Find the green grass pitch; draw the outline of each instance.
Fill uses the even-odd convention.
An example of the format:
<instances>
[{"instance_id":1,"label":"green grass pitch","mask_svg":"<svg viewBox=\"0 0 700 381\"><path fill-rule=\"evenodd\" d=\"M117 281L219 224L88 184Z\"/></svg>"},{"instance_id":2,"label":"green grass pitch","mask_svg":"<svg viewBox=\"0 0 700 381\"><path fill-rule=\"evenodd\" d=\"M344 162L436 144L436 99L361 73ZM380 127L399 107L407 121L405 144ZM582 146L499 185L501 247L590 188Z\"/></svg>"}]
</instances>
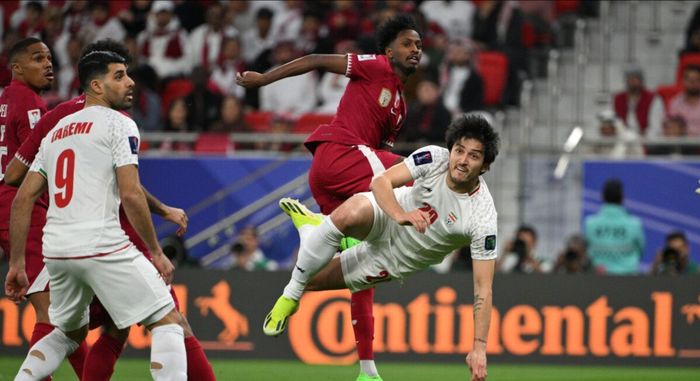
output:
<instances>
[{"instance_id":1,"label":"green grass pitch","mask_svg":"<svg viewBox=\"0 0 700 381\"><path fill-rule=\"evenodd\" d=\"M683 381L700 380L700 368L680 368L565 366L519 365L490 364L488 381L563 381L660 381L664 380ZM329 380L342 381L354 381L357 371L357 366L311 366L295 361L269 361L213 360L212 364L218 380L223 381L248 380L261 381L294 381L325 381ZM383 363L379 362L379 368L385 381L460 380L469 380L466 366L459 364L449 364ZM148 362L143 359L124 358L119 360L115 374L112 379L116 381L149 381ZM16 357L0 357L0 381L12 380L23 359ZM69 365L65 362L54 376L55 381L73 381L77 379Z\"/></svg>"}]
</instances>

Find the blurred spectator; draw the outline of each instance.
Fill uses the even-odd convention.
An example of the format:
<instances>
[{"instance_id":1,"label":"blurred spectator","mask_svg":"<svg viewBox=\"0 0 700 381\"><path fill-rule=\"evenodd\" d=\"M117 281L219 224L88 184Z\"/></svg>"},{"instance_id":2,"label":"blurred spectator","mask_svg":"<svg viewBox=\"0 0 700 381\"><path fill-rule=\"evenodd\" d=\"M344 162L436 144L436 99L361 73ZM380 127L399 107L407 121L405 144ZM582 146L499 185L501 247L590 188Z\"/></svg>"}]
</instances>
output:
<instances>
[{"instance_id":1,"label":"blurred spectator","mask_svg":"<svg viewBox=\"0 0 700 381\"><path fill-rule=\"evenodd\" d=\"M243 57L246 63L250 65L256 62L262 52L273 47L275 43L271 32L273 13L269 8L260 8L257 13L255 27L247 30L243 34L242 39L243 53Z\"/></svg>"},{"instance_id":2,"label":"blurred spectator","mask_svg":"<svg viewBox=\"0 0 700 381\"><path fill-rule=\"evenodd\" d=\"M684 49L680 52L682 56L684 53L696 53L700 52L700 6L696 6L693 14L686 28L685 35L685 45Z\"/></svg>"},{"instance_id":3,"label":"blurred spectator","mask_svg":"<svg viewBox=\"0 0 700 381\"><path fill-rule=\"evenodd\" d=\"M417 85L416 99L409 104L406 120L402 132L400 136L402 140L409 142L418 142L426 144L436 143L444 144L445 134L446 129L452 118L450 112L446 109L440 96L439 87L435 80L425 76Z\"/></svg>"},{"instance_id":4,"label":"blurred spectator","mask_svg":"<svg viewBox=\"0 0 700 381\"><path fill-rule=\"evenodd\" d=\"M445 108L454 115L483 109L484 105L484 85L483 80L479 74L474 68L473 63L473 56L474 48L472 42L465 39L455 40L449 44L447 55L447 59L441 70L441 83L443 90L443 100Z\"/></svg>"},{"instance_id":5,"label":"blurred spectator","mask_svg":"<svg viewBox=\"0 0 700 381\"><path fill-rule=\"evenodd\" d=\"M157 77L153 68L148 65L140 65L130 70L130 75L135 82L133 100L133 107L131 112L131 116L139 128L145 131L155 131L163 129L161 112L162 108L161 98L156 91L157 83Z\"/></svg>"},{"instance_id":6,"label":"blurred spectator","mask_svg":"<svg viewBox=\"0 0 700 381\"><path fill-rule=\"evenodd\" d=\"M318 113L335 114L346 87L350 79L343 74L338 74L330 72L326 72L321 79L318 88L318 93L321 104L316 110ZM336 44L335 53L340 54L357 53L358 49L357 44L351 40L345 40Z\"/></svg>"},{"instance_id":7,"label":"blurred spectator","mask_svg":"<svg viewBox=\"0 0 700 381\"><path fill-rule=\"evenodd\" d=\"M628 128L640 135L653 136L659 136L661 133L660 121L664 113L662 100L652 92L645 87L643 71L638 67L630 67L625 72L626 90L618 93L614 95L613 101L615 113L619 119L623 121Z\"/></svg>"},{"instance_id":8,"label":"blurred spectator","mask_svg":"<svg viewBox=\"0 0 700 381\"><path fill-rule=\"evenodd\" d=\"M163 0L157 0L152 3L151 11L146 30L139 35L138 40L139 49L144 61L155 69L160 78L164 78L188 74L191 68L187 53L187 33L180 25L179 21L173 14L174 6L171 1Z\"/></svg>"},{"instance_id":9,"label":"blurred spectator","mask_svg":"<svg viewBox=\"0 0 700 381\"><path fill-rule=\"evenodd\" d=\"M460 0L449 1L445 0L438 0L436 1L425 1L418 7L428 21L438 23L451 39L458 39L471 37L473 29L473 21L476 9L472 1Z\"/></svg>"},{"instance_id":10,"label":"blurred spectator","mask_svg":"<svg viewBox=\"0 0 700 381\"><path fill-rule=\"evenodd\" d=\"M212 70L223 62L223 45L227 38L233 38L238 36L238 31L230 25L224 25L224 7L219 3L211 3L206 10L206 22L193 30L189 37L189 46L190 58L192 67L199 66Z\"/></svg>"},{"instance_id":11,"label":"blurred spectator","mask_svg":"<svg viewBox=\"0 0 700 381\"><path fill-rule=\"evenodd\" d=\"M276 261L267 259L260 248L256 228L251 226L247 226L240 231L237 241L231 247L231 254L222 265L224 268L245 270L246 271L254 271L258 270L273 271L278 269L278 265Z\"/></svg>"},{"instance_id":12,"label":"blurred spectator","mask_svg":"<svg viewBox=\"0 0 700 381\"><path fill-rule=\"evenodd\" d=\"M188 124L191 130L202 131L208 131L214 122L220 120L220 111L222 96L211 89L209 85L209 75L206 69L202 67L196 67L192 72L191 77L194 87L192 91L185 97L186 103L189 109L188 118Z\"/></svg>"},{"instance_id":13,"label":"blurred spectator","mask_svg":"<svg viewBox=\"0 0 700 381\"><path fill-rule=\"evenodd\" d=\"M647 151L649 155L697 155L699 151L697 146L691 145L676 144L672 145L657 145L649 144L647 147ZM663 131L663 137L679 139L687 137L687 125L682 116L673 116L669 115L664 119L662 131Z\"/></svg>"},{"instance_id":14,"label":"blurred spectator","mask_svg":"<svg viewBox=\"0 0 700 381\"><path fill-rule=\"evenodd\" d=\"M64 53L68 60L64 65L61 65L57 75L58 95L60 99L67 100L76 96L79 94L80 86L77 70L78 62L80 58L83 46L80 39L75 36L71 36L66 45Z\"/></svg>"},{"instance_id":15,"label":"blurred spectator","mask_svg":"<svg viewBox=\"0 0 700 381\"><path fill-rule=\"evenodd\" d=\"M584 223L585 238L588 243L588 253L597 272L614 275L631 275L638 274L640 269L640 262L645 246L645 238L641 220L628 212L623 205L624 194L622 182L616 178L605 182L602 193L603 204L598 212L586 217Z\"/></svg>"},{"instance_id":16,"label":"blurred spectator","mask_svg":"<svg viewBox=\"0 0 700 381\"><path fill-rule=\"evenodd\" d=\"M52 54L52 59L55 73L62 68L68 61L65 53L70 35L64 31L63 17L62 10L56 7L50 7L44 12L45 26L41 34L40 38L49 48Z\"/></svg>"},{"instance_id":17,"label":"blurred spectator","mask_svg":"<svg viewBox=\"0 0 700 381\"><path fill-rule=\"evenodd\" d=\"M587 255L586 244L585 239L580 235L577 234L570 237L567 241L565 249L558 255L554 268L554 272L571 274L578 273L585 273L590 272L592 268L592 264Z\"/></svg>"},{"instance_id":18,"label":"blurred spectator","mask_svg":"<svg viewBox=\"0 0 700 381\"><path fill-rule=\"evenodd\" d=\"M194 28L203 24L205 20L204 13L204 6L205 2L200 1L182 0L174 0L174 9L173 11L179 21L181 26L187 31L187 33L191 32ZM212 5L213 2L209 2L208 5Z\"/></svg>"},{"instance_id":19,"label":"blurred spectator","mask_svg":"<svg viewBox=\"0 0 700 381\"><path fill-rule=\"evenodd\" d=\"M277 113L272 119L269 133L273 136L291 133L296 120L291 114ZM274 140L274 139L269 141L256 143L255 148L259 150L270 152L291 152L296 146L292 143L286 143Z\"/></svg>"},{"instance_id":20,"label":"blurred spectator","mask_svg":"<svg viewBox=\"0 0 700 381\"><path fill-rule=\"evenodd\" d=\"M683 72L683 91L670 100L667 115L680 115L687 121L687 135L695 137L700 136L700 66L688 65Z\"/></svg>"},{"instance_id":21,"label":"blurred spectator","mask_svg":"<svg viewBox=\"0 0 700 381\"><path fill-rule=\"evenodd\" d=\"M9 51L21 38L18 32L14 30L8 30L2 37L2 51L0 55L0 87L6 87L10 83L12 76L12 72L10 68L9 61Z\"/></svg>"},{"instance_id":22,"label":"blurred spectator","mask_svg":"<svg viewBox=\"0 0 700 381\"><path fill-rule=\"evenodd\" d=\"M507 273L546 273L551 271L552 267L551 263L539 258L535 253L535 249L537 242L537 234L534 227L523 225L518 228L515 239L507 244L504 253L498 261L497 267L500 272Z\"/></svg>"},{"instance_id":23,"label":"blurred spectator","mask_svg":"<svg viewBox=\"0 0 700 381\"><path fill-rule=\"evenodd\" d=\"M23 9L23 17L16 28L19 32L22 38L31 37L35 37L40 38L44 27L43 17L44 7L41 2L35 1L31 1L27 2L20 2L21 5L17 12L21 12Z\"/></svg>"},{"instance_id":24,"label":"blurred spectator","mask_svg":"<svg viewBox=\"0 0 700 381\"><path fill-rule=\"evenodd\" d=\"M690 253L690 249L688 241L684 232L680 231L673 231L666 236L664 248L658 252L653 264L652 273L656 275L669 275L692 274L697 273L697 264L693 263Z\"/></svg>"},{"instance_id":25,"label":"blurred spectator","mask_svg":"<svg viewBox=\"0 0 700 381\"><path fill-rule=\"evenodd\" d=\"M118 17L122 23L126 31L128 36L136 37L140 33L146 29L148 17L151 6L151 1L147 0L132 0L130 7L119 12Z\"/></svg>"},{"instance_id":26,"label":"blurred spectator","mask_svg":"<svg viewBox=\"0 0 700 381\"><path fill-rule=\"evenodd\" d=\"M245 64L241 58L241 50L239 38L224 38L222 45L221 57L216 64L212 66L212 71L210 79L211 83L216 86L223 95L232 95L239 98L244 98L246 89L236 84L236 74L246 70Z\"/></svg>"},{"instance_id":27,"label":"blurred spectator","mask_svg":"<svg viewBox=\"0 0 700 381\"><path fill-rule=\"evenodd\" d=\"M85 44L108 38L118 41L122 41L126 35L126 31L118 18L110 16L110 5L106 2L96 1L90 3L90 22L84 24L79 33Z\"/></svg>"},{"instance_id":28,"label":"blurred spectator","mask_svg":"<svg viewBox=\"0 0 700 381\"><path fill-rule=\"evenodd\" d=\"M177 98L170 103L166 116L165 127L165 132L189 132L190 130L187 120L189 111L184 98ZM159 148L164 151L190 151L192 147L191 143L178 141L164 140Z\"/></svg>"},{"instance_id":29,"label":"blurred spectator","mask_svg":"<svg viewBox=\"0 0 700 381\"><path fill-rule=\"evenodd\" d=\"M271 29L272 37L275 42L284 41L298 41L301 33L303 21L302 9L304 4L302 0L285 0L282 2L283 6L280 10L276 11L272 23Z\"/></svg>"},{"instance_id":30,"label":"blurred spectator","mask_svg":"<svg viewBox=\"0 0 700 381\"><path fill-rule=\"evenodd\" d=\"M242 32L250 30L255 27L255 10L251 5L251 1L247 0L241 0L237 1L229 1L225 3L226 8L224 11L225 14L224 19L224 24L231 25L239 31Z\"/></svg>"},{"instance_id":31,"label":"blurred spectator","mask_svg":"<svg viewBox=\"0 0 700 381\"><path fill-rule=\"evenodd\" d=\"M612 110L603 110L598 115L599 127L598 132L600 137L607 140L592 145L592 153L609 156L613 158L624 158L630 156L640 156L644 155L644 150L640 142L637 133L626 127L621 120L617 118Z\"/></svg>"},{"instance_id":32,"label":"blurred spectator","mask_svg":"<svg viewBox=\"0 0 700 381\"><path fill-rule=\"evenodd\" d=\"M72 35L78 34L85 24L89 23L91 18L89 8L90 1L70 1L67 5L64 15L64 20L66 32Z\"/></svg>"},{"instance_id":33,"label":"blurred spectator","mask_svg":"<svg viewBox=\"0 0 700 381\"><path fill-rule=\"evenodd\" d=\"M425 70L428 75L439 76L439 69L443 64L449 44L448 43L448 38L440 26L436 23L430 23L426 31L426 35L423 39L423 56L421 60L421 66L425 65Z\"/></svg>"},{"instance_id":34,"label":"blurred spectator","mask_svg":"<svg viewBox=\"0 0 700 381\"><path fill-rule=\"evenodd\" d=\"M356 38L360 30L361 15L356 6L356 2L344 0L336 0L332 2L333 8L327 16L327 20L326 24L330 30L330 34L337 41L352 39Z\"/></svg>"},{"instance_id":35,"label":"blurred spectator","mask_svg":"<svg viewBox=\"0 0 700 381\"><path fill-rule=\"evenodd\" d=\"M317 74L313 71L291 77L266 85L260 89L260 110L267 111L290 114L296 117L311 111L316 107L317 99L316 93L317 79ZM289 62L299 57L299 54L295 47L294 43L290 41L282 41L277 44L272 53L272 58L275 67Z\"/></svg>"},{"instance_id":36,"label":"blurred spectator","mask_svg":"<svg viewBox=\"0 0 700 381\"><path fill-rule=\"evenodd\" d=\"M229 95L222 98L221 113L221 119L213 124L210 131L231 133L232 132L250 132L251 130L250 126L245 121L242 105L237 97Z\"/></svg>"},{"instance_id":37,"label":"blurred spectator","mask_svg":"<svg viewBox=\"0 0 700 381\"><path fill-rule=\"evenodd\" d=\"M297 42L298 49L305 54L331 54L334 50L334 40L339 41L343 40L334 34L332 38L328 27L322 23L321 17L317 11L305 11L303 15L303 22L300 36Z\"/></svg>"}]
</instances>

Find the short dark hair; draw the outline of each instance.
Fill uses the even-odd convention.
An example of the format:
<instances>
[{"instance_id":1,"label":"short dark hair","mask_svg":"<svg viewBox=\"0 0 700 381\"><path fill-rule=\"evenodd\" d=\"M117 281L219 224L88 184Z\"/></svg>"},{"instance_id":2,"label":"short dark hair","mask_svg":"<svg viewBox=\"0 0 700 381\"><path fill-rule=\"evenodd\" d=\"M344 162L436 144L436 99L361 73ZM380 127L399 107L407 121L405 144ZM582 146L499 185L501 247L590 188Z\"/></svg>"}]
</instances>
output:
<instances>
[{"instance_id":1,"label":"short dark hair","mask_svg":"<svg viewBox=\"0 0 700 381\"><path fill-rule=\"evenodd\" d=\"M81 59L87 55L93 52L98 51L103 51L115 53L124 59L127 65L132 62L132 58L128 49L124 44L112 39L103 39L90 44L89 44L83 48L81 55Z\"/></svg>"},{"instance_id":2,"label":"short dark hair","mask_svg":"<svg viewBox=\"0 0 700 381\"><path fill-rule=\"evenodd\" d=\"M531 235L535 241L537 240L538 236L536 231L535 228L530 225L521 225L520 227L519 225L517 232L516 231L516 236L522 233L527 233Z\"/></svg>"},{"instance_id":3,"label":"short dark hair","mask_svg":"<svg viewBox=\"0 0 700 381\"><path fill-rule=\"evenodd\" d=\"M623 186L622 182L618 179L611 179L606 181L603 187L603 201L606 203L618 204L622 204L624 196Z\"/></svg>"},{"instance_id":4,"label":"short dark hair","mask_svg":"<svg viewBox=\"0 0 700 381\"><path fill-rule=\"evenodd\" d=\"M674 230L667 234L667 235L665 239L666 243L668 243L673 240L676 239L680 239L684 242L687 243L688 241L686 235L683 231L678 230Z\"/></svg>"},{"instance_id":5,"label":"short dark hair","mask_svg":"<svg viewBox=\"0 0 700 381\"><path fill-rule=\"evenodd\" d=\"M384 54L386 49L397 37L399 33L405 30L414 30L422 37L421 33L419 32L414 19L410 16L405 14L399 14L378 27L376 34L377 43L380 54Z\"/></svg>"},{"instance_id":6,"label":"short dark hair","mask_svg":"<svg viewBox=\"0 0 700 381\"><path fill-rule=\"evenodd\" d=\"M11 47L8 53L8 57L10 62L14 62L17 58L17 56L21 54L26 53L28 47L34 44L39 43L43 43L43 41L37 38L33 37L28 37L17 42Z\"/></svg>"},{"instance_id":7,"label":"short dark hair","mask_svg":"<svg viewBox=\"0 0 700 381\"><path fill-rule=\"evenodd\" d=\"M463 138L470 139L475 139L481 142L484 146L484 164L491 164L495 159L498 154L500 139L499 135L493 128L489 122L484 116L477 114L462 114L453 120L448 127L446 133L446 140L447 148L451 151L454 144Z\"/></svg>"},{"instance_id":8,"label":"short dark hair","mask_svg":"<svg viewBox=\"0 0 700 381\"><path fill-rule=\"evenodd\" d=\"M114 52L110 51L93 51L83 56L82 56L78 64L78 74L81 87L85 90L89 89L89 82L98 76L105 75L108 71L109 65L113 63L119 63L126 64L126 60L121 56Z\"/></svg>"},{"instance_id":9,"label":"short dark hair","mask_svg":"<svg viewBox=\"0 0 700 381\"><path fill-rule=\"evenodd\" d=\"M261 7L257 12L256 16L256 20L261 18L269 20L273 18L274 14L274 12L268 8L266 7Z\"/></svg>"}]
</instances>

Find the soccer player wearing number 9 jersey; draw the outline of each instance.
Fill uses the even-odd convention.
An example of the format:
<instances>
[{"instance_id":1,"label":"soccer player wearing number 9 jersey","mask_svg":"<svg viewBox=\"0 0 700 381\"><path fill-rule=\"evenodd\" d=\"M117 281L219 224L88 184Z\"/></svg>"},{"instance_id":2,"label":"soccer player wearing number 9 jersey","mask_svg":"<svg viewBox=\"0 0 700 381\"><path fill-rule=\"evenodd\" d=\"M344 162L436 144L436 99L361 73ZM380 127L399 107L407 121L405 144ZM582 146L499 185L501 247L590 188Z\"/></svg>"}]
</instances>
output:
<instances>
[{"instance_id":1,"label":"soccer player wearing number 9 jersey","mask_svg":"<svg viewBox=\"0 0 700 381\"><path fill-rule=\"evenodd\" d=\"M133 121L117 111L132 107L134 82L126 75L126 59L110 51L95 51L83 56L79 63L79 79L86 92L85 109L60 120L43 140L38 154L13 203L10 228L11 260L6 282L6 291L11 299L20 300L27 291L24 268L25 242L33 203L47 188L51 202L44 231L43 252L51 283L49 316L56 329L32 346L17 375L15 380L39 380L50 374L86 337L88 325L88 307L93 295L97 295L119 329L141 322L153 333L151 352L151 375L156 380L185 380L187 376L183 329L177 324L181 318L165 284L171 282L174 268L159 246L148 211L146 199L138 178L138 129ZM119 225L119 202L124 206L126 214L152 254L153 265L135 248Z\"/></svg>"}]
</instances>

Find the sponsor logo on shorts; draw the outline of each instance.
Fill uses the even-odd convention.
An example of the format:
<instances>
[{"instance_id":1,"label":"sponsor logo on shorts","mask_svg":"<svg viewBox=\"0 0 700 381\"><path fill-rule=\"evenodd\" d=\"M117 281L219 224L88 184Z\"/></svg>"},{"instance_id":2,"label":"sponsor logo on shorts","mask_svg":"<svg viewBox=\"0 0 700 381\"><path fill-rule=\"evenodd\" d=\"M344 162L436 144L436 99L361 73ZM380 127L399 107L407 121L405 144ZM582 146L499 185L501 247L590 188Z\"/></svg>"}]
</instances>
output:
<instances>
[{"instance_id":1,"label":"sponsor logo on shorts","mask_svg":"<svg viewBox=\"0 0 700 381\"><path fill-rule=\"evenodd\" d=\"M422 152L419 152L412 155L415 165L420 165L432 163L433 159L430 151L426 151Z\"/></svg>"},{"instance_id":2,"label":"sponsor logo on shorts","mask_svg":"<svg viewBox=\"0 0 700 381\"><path fill-rule=\"evenodd\" d=\"M386 108L390 103L392 96L391 92L390 90L386 88L382 88L382 89L378 98L378 102L381 107Z\"/></svg>"}]
</instances>

